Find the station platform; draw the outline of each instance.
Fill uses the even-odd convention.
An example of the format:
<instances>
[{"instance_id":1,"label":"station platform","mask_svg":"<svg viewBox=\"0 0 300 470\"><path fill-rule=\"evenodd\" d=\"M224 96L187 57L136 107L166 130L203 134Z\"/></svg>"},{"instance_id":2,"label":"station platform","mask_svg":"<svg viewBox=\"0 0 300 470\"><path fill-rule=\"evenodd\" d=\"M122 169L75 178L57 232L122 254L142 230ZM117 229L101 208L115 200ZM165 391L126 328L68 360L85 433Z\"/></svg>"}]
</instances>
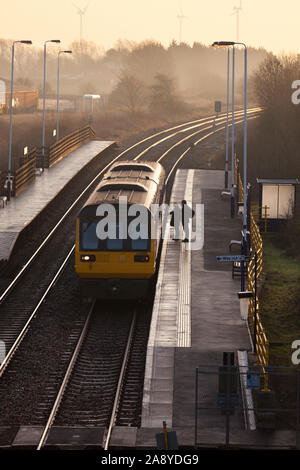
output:
<instances>
[{"instance_id":1,"label":"station platform","mask_svg":"<svg viewBox=\"0 0 300 470\"><path fill-rule=\"evenodd\" d=\"M114 145L113 141L100 141L94 140L82 145L77 149L73 151L51 168L45 169L41 176L36 176L35 181L30 184L16 197L12 198L7 204L0 208L0 260L8 260L16 240L23 228L31 222L80 170L105 150Z\"/></svg>"},{"instance_id":2,"label":"station platform","mask_svg":"<svg viewBox=\"0 0 300 470\"><path fill-rule=\"evenodd\" d=\"M215 170L177 170L171 197L171 204L180 203L184 198L195 210L197 205L204 204L204 245L198 249L189 249L194 245L174 240L168 237L164 239L148 344L144 384L142 423L137 439L141 446L145 436L152 436L152 445L155 444L155 431L162 428L162 422L166 421L168 428L180 429L186 444L192 445L194 441L195 411L195 373L197 366L210 366L212 371L217 371L223 360L223 351L251 350L251 342L247 326L240 316L240 306L237 294L240 290L240 278L232 279L232 263L217 263L216 256L229 254L229 243L231 239L241 240L241 218L230 218L230 201L221 199L221 192L224 188L224 172ZM214 430L211 437L213 443L224 433L224 417L218 409L213 411L209 408L217 408L218 378L217 374L199 376L199 406L207 409L201 410L198 426L198 439L202 432L207 435L207 429ZM242 418L236 414L231 419L231 428L236 430L243 429Z\"/></svg>"}]
</instances>

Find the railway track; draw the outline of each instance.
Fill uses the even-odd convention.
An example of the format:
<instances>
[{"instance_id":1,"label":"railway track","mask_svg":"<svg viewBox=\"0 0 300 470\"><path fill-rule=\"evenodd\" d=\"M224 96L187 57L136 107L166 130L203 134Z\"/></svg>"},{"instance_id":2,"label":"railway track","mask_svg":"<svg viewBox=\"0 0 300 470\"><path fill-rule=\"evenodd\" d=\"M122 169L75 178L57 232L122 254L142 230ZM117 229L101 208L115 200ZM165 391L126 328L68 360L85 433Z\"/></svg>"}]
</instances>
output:
<instances>
[{"instance_id":1,"label":"railway track","mask_svg":"<svg viewBox=\"0 0 300 470\"><path fill-rule=\"evenodd\" d=\"M40 310L45 310L45 300L53 290L66 269L72 271L71 261L73 252L72 232L68 242L62 245L69 250L66 256L62 254L56 266L55 273L46 270L49 259L57 249L57 233L65 241L64 223L69 219L73 220L73 213L88 195L111 163L110 161L97 175L73 203L11 283L0 296L0 339L5 342L7 354L6 358L0 367L0 377L4 376L9 381L13 381L24 364L18 359L16 354L28 332L32 329L32 335L35 329L34 322ZM60 362L57 371L50 376L41 398L38 402L34 414L31 418L31 423L38 424L47 422L48 428L45 432L41 447L43 446L50 427L55 423L80 423L82 426L92 422L91 413L95 416L95 411L82 413L74 397L80 398L76 392L65 393L66 390L76 390L84 380L86 364L91 360L88 352L96 346L101 330L97 324L96 316L90 312L86 332L75 356L77 342L83 328L83 319L86 315L80 315L74 320L65 345L65 349L60 352ZM120 387L116 388L118 395L110 407L104 399L106 412L95 417L96 422L109 428L103 446L108 446L112 427L115 423L122 425L138 425L139 417L139 410L132 407L132 403L137 403L141 394L141 373L144 363L142 352L147 334L146 322L139 327L142 333L134 333L135 340L128 352L134 359L131 366L124 369ZM163 152L157 161L170 157L172 152L185 145L188 147L169 164L168 180L178 164L189 150L189 142L192 138L195 146L212 135L211 127L212 117L204 119L162 131L139 142L124 151L113 159L133 158L137 160L146 156L154 148L175 138L181 137L183 132L188 134L176 141ZM217 124L217 132L224 130L225 116L221 116ZM110 315L111 327L106 331L115 332L115 316ZM104 380L103 376L95 381L100 387ZM106 411L112 408L112 416L109 420ZM195 138L202 132L203 136L194 143ZM251 110L253 118L257 115L257 110ZM159 141L147 143L158 136ZM147 147L141 151L140 146L146 143ZM132 155L133 150L140 150L137 155ZM99 351L99 361L105 362ZM76 366L70 366L71 356ZM50 408L54 409L56 403L57 409L49 413ZM95 371L102 369L95 364ZM52 251L47 249L52 242ZM99 318L105 313L100 311ZM112 384L109 393L111 399ZM18 283L22 278L22 286ZM118 364L114 370L120 369ZM57 393L58 388L62 398ZM31 294L35 286L34 295ZM117 383L115 379L110 382ZM10 360L12 365L8 367Z\"/></svg>"},{"instance_id":2,"label":"railway track","mask_svg":"<svg viewBox=\"0 0 300 470\"><path fill-rule=\"evenodd\" d=\"M145 331L150 320L150 313L137 321L138 313L134 306L128 306L120 312L120 305L103 308L96 302L92 306L73 354L63 381L57 395L39 443L36 450L41 450L45 443L52 426L95 426L107 428L102 445L104 449L110 438L112 428L115 423L128 365L136 335L141 336L141 331ZM118 326L117 332L115 326L117 322ZM141 367L138 374L142 373Z\"/></svg>"},{"instance_id":3,"label":"railway track","mask_svg":"<svg viewBox=\"0 0 300 470\"><path fill-rule=\"evenodd\" d=\"M5 344L6 352L9 353L15 342L19 343L20 339L19 336L24 334L23 330L32 316L33 306L42 295L51 281L51 277L56 270L52 260L56 258L57 246L62 246L62 240L65 240L67 229L62 233L63 235L51 245L55 245L48 252L42 261L37 260L49 245L64 223L69 219L69 225L73 223L74 217L84 200L97 183L103 174L112 162L106 165L80 194L70 207L66 211L25 264L0 295L0 311L2 314L0 324L0 338ZM128 154L141 145L154 138L159 137L158 141L149 145L133 158L137 160L145 156L150 150L183 132L194 131L178 141L168 148L160 157L158 161L165 159L168 154L177 147L183 144L200 133L211 129L210 124L213 118L209 117L165 130L148 137L130 147L114 158L113 161L123 158L128 158ZM217 121L218 126L216 130L218 132L224 128L225 116L221 116ZM19 297L15 297L16 288L22 278L22 287ZM213 132L207 133L203 138L197 141L195 146L201 141L208 138ZM258 110L256 107L254 110L250 110L249 114L257 114ZM47 271L49 265L54 269ZM57 261L63 260L63 256L57 259ZM0 366L0 376L3 368L4 367ZM241 111L235 113L239 116ZM59 263L57 263L57 269L59 269ZM195 131L193 129L201 127ZM31 271L35 272L31 276ZM36 278L35 283L32 278ZM167 133L168 135L160 137Z\"/></svg>"}]
</instances>

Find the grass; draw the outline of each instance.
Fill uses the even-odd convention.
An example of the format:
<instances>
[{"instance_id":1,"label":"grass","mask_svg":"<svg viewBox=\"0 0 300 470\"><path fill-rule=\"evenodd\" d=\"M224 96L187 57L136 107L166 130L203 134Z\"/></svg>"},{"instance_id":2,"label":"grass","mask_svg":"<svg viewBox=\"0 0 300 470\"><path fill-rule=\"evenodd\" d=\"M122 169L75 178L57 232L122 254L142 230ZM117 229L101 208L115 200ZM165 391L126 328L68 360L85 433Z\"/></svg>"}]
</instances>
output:
<instances>
[{"instance_id":1,"label":"grass","mask_svg":"<svg viewBox=\"0 0 300 470\"><path fill-rule=\"evenodd\" d=\"M294 340L300 339L300 293L299 289L300 273L300 262L292 257L287 255L284 249L280 245L280 234L264 234L264 269L266 277L262 292L260 299L261 313L262 320L270 345L270 365L292 366L291 359L292 352L291 345Z\"/></svg>"}]
</instances>

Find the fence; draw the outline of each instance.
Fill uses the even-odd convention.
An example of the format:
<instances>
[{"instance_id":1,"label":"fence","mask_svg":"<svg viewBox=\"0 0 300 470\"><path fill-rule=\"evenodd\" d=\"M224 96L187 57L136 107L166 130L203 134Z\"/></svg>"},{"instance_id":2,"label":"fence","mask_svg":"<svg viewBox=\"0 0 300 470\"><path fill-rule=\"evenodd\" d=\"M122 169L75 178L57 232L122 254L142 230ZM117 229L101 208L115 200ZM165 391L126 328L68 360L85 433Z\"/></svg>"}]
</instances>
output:
<instances>
[{"instance_id":1,"label":"fence","mask_svg":"<svg viewBox=\"0 0 300 470\"><path fill-rule=\"evenodd\" d=\"M36 149L34 148L29 152L27 157L22 159L24 163L14 172L13 176L12 195L17 196L29 183L35 179L36 165Z\"/></svg>"},{"instance_id":2,"label":"fence","mask_svg":"<svg viewBox=\"0 0 300 470\"><path fill-rule=\"evenodd\" d=\"M254 350L257 355L257 363L261 366L264 379L264 390L267 391L269 386L268 383L268 379L267 368L269 364L269 343L261 320L258 295L257 294L257 283L261 280L263 269L263 243L259 228L255 220L255 215L250 208L248 216L250 217L250 232L251 246L248 264L247 280L248 282L248 290L254 294L249 301L249 322L251 330L253 334L254 344ZM238 197L241 201L244 197L244 190L239 168L239 162L235 154L234 166L235 184Z\"/></svg>"},{"instance_id":3,"label":"fence","mask_svg":"<svg viewBox=\"0 0 300 470\"><path fill-rule=\"evenodd\" d=\"M20 159L20 166L16 171L12 173L12 188L11 195L16 196L32 181L35 179L36 173L36 168L48 168L52 166L71 152L80 146L84 141L92 139L95 137L95 132L90 126L86 126L73 132L49 147L45 147L45 153L43 159L41 148L35 148L30 151L27 156ZM7 173L0 173L0 195L7 195Z\"/></svg>"},{"instance_id":4,"label":"fence","mask_svg":"<svg viewBox=\"0 0 300 470\"><path fill-rule=\"evenodd\" d=\"M90 126L86 126L69 134L48 148L45 148L45 152L44 163L42 160L42 156L39 152L38 165L41 167L48 168L52 166L67 155L72 151L79 147L84 141L95 138L95 132Z\"/></svg>"},{"instance_id":5,"label":"fence","mask_svg":"<svg viewBox=\"0 0 300 470\"><path fill-rule=\"evenodd\" d=\"M262 391L264 381L260 372L253 367L206 365L199 365L195 372L195 401L194 442L195 448L231 446L235 448L293 448L300 449L300 370L295 368L269 367L268 372L272 392Z\"/></svg>"}]
</instances>

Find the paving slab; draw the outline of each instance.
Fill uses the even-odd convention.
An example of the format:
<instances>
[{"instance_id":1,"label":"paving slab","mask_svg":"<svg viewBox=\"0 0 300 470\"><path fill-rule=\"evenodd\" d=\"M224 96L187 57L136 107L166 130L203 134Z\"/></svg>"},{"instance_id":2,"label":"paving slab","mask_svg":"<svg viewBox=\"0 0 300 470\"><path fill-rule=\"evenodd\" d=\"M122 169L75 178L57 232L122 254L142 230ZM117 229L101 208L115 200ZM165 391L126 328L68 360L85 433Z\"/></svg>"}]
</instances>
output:
<instances>
[{"instance_id":1,"label":"paving slab","mask_svg":"<svg viewBox=\"0 0 300 470\"><path fill-rule=\"evenodd\" d=\"M189 427L193 431L195 423L195 370L200 364L209 365L217 372L217 366L222 365L223 351L236 351L241 348L252 349L246 324L241 320L237 293L240 289L240 280L232 280L231 264L217 263L216 256L229 253L229 243L231 239L239 239L241 235L241 218L230 218L230 201L221 198L224 182L224 172L212 170L177 170L171 197L171 203L180 202L183 198L191 201L195 210L196 204L204 204L204 248L189 251L187 244L167 238L164 241L147 353L142 419L142 428L157 428L165 420L168 426L175 429ZM199 422L199 433L203 429L219 429L221 435L224 430L224 418L217 406L218 384L218 374L207 376L201 376L199 380L200 406L216 409L206 411L201 409L201 418ZM241 430L243 421L237 413L231 420L231 426ZM187 264L183 270L183 263Z\"/></svg>"}]
</instances>

